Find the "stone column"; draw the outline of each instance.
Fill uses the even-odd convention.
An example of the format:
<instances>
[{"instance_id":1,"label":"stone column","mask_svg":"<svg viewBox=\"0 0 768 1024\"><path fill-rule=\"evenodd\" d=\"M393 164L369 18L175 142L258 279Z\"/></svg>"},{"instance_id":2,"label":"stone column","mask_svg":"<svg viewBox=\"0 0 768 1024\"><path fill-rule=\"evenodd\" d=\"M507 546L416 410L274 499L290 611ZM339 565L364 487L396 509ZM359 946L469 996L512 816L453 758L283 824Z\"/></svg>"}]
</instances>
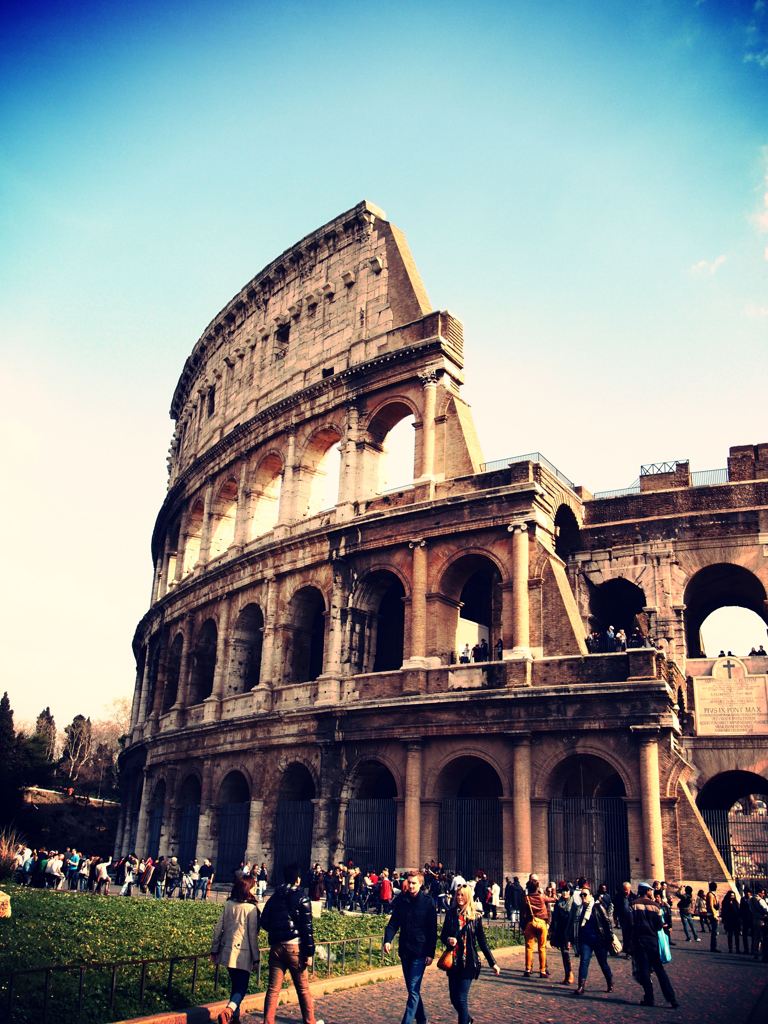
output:
<instances>
[{"instance_id":1,"label":"stone column","mask_svg":"<svg viewBox=\"0 0 768 1024\"><path fill-rule=\"evenodd\" d=\"M183 567L187 538L187 511L185 510L180 517L176 559L173 584L178 584L183 578Z\"/></svg>"},{"instance_id":2,"label":"stone column","mask_svg":"<svg viewBox=\"0 0 768 1024\"><path fill-rule=\"evenodd\" d=\"M420 834L421 818L422 756L422 746L420 741L409 741L406 746L405 794L404 813L404 855L405 867L416 868L421 864L421 838Z\"/></svg>"},{"instance_id":3,"label":"stone column","mask_svg":"<svg viewBox=\"0 0 768 1024\"><path fill-rule=\"evenodd\" d=\"M186 627L182 632L183 639L181 656L179 670L179 677L176 701L174 705L174 710L186 707L188 698L189 680L189 667L191 638L188 634Z\"/></svg>"},{"instance_id":4,"label":"stone column","mask_svg":"<svg viewBox=\"0 0 768 1024\"><path fill-rule=\"evenodd\" d=\"M505 659L530 658L530 626L528 585L529 571L529 542L528 523L521 522L510 524L508 530L512 535L512 572L511 605L509 621L511 629L512 651L504 650Z\"/></svg>"},{"instance_id":5,"label":"stone column","mask_svg":"<svg viewBox=\"0 0 768 1024\"><path fill-rule=\"evenodd\" d=\"M274 575L266 578L266 588L265 605L263 610L264 618L261 670L261 682L273 685L278 681L278 675L274 661L275 654L274 647L275 632L277 624L277 598L278 588Z\"/></svg>"},{"instance_id":6,"label":"stone column","mask_svg":"<svg viewBox=\"0 0 768 1024\"><path fill-rule=\"evenodd\" d=\"M325 659L324 674L338 677L341 670L341 664L343 629L341 618L341 612L345 604L345 591L343 577L340 565L334 565L331 604L329 611L329 622L328 647Z\"/></svg>"},{"instance_id":7,"label":"stone column","mask_svg":"<svg viewBox=\"0 0 768 1024\"><path fill-rule=\"evenodd\" d=\"M640 747L639 753L640 767L640 788L645 854L645 874L648 879L665 879L662 824L661 815L659 769L658 734L656 730L646 733L639 733Z\"/></svg>"},{"instance_id":8,"label":"stone column","mask_svg":"<svg viewBox=\"0 0 768 1024\"><path fill-rule=\"evenodd\" d=\"M149 780L147 771L145 770L143 776L142 788L138 813L138 825L136 839L136 855L141 858L146 852L148 825L149 809L147 805L148 801Z\"/></svg>"},{"instance_id":9,"label":"stone column","mask_svg":"<svg viewBox=\"0 0 768 1024\"><path fill-rule=\"evenodd\" d=\"M515 844L514 798L510 797L501 797L499 801L501 805L502 817L502 870L504 874L512 876L516 873Z\"/></svg>"},{"instance_id":10,"label":"stone column","mask_svg":"<svg viewBox=\"0 0 768 1024\"><path fill-rule=\"evenodd\" d=\"M421 471L418 479L433 479L435 474L435 414L436 408L437 374L433 372L427 372L419 375L423 391L422 432L422 450Z\"/></svg>"},{"instance_id":11,"label":"stone column","mask_svg":"<svg viewBox=\"0 0 768 1024\"><path fill-rule=\"evenodd\" d=\"M356 402L348 402L346 409L346 428L342 451L339 496L339 505L355 502L357 495L357 451L359 412Z\"/></svg>"},{"instance_id":12,"label":"stone column","mask_svg":"<svg viewBox=\"0 0 768 1024\"><path fill-rule=\"evenodd\" d=\"M150 676L152 660L150 645L151 638L148 638L146 649L146 653L141 685L141 692L137 724L143 724L151 710L148 706L148 700L150 684Z\"/></svg>"},{"instance_id":13,"label":"stone column","mask_svg":"<svg viewBox=\"0 0 768 1024\"><path fill-rule=\"evenodd\" d=\"M531 792L531 739L529 735L521 735L513 738L513 811L515 846L513 872L521 877L533 870L532 855Z\"/></svg>"},{"instance_id":14,"label":"stone column","mask_svg":"<svg viewBox=\"0 0 768 1024\"><path fill-rule=\"evenodd\" d=\"M225 684L228 672L227 656L229 647L229 619L230 605L229 601L223 601L217 625L217 639L216 662L214 673L213 688L211 697L220 700L224 695Z\"/></svg>"},{"instance_id":15,"label":"stone column","mask_svg":"<svg viewBox=\"0 0 768 1024\"><path fill-rule=\"evenodd\" d=\"M213 484L209 483L206 487L204 497L203 519L201 529L200 552L198 562L202 567L209 561L212 527L212 513L213 491Z\"/></svg>"},{"instance_id":16,"label":"stone column","mask_svg":"<svg viewBox=\"0 0 768 1024\"><path fill-rule=\"evenodd\" d=\"M247 533L248 515L250 503L250 492L248 488L248 467L245 460L241 466L239 478L237 507L234 537L234 546L239 549L243 548L247 540Z\"/></svg>"},{"instance_id":17,"label":"stone column","mask_svg":"<svg viewBox=\"0 0 768 1024\"><path fill-rule=\"evenodd\" d=\"M264 804L264 800L257 798L252 798L250 802L249 822L247 838L246 853L246 857L250 859L252 863L260 863L262 858L262 819Z\"/></svg>"},{"instance_id":18,"label":"stone column","mask_svg":"<svg viewBox=\"0 0 768 1024\"><path fill-rule=\"evenodd\" d=\"M164 561L162 554L155 564L153 575L153 582L151 592L150 605L153 605L161 594L161 583L163 575Z\"/></svg>"},{"instance_id":19,"label":"stone column","mask_svg":"<svg viewBox=\"0 0 768 1024\"><path fill-rule=\"evenodd\" d=\"M281 489L278 519L278 525L284 525L293 521L296 517L295 498L297 468L295 465L296 453L295 428L291 427L286 431L286 439L287 443L283 475L283 483Z\"/></svg>"},{"instance_id":20,"label":"stone column","mask_svg":"<svg viewBox=\"0 0 768 1024\"><path fill-rule=\"evenodd\" d=\"M326 797L322 796L312 800L313 808L313 818L311 860L312 865L317 862L326 866L330 858L329 826L330 810L330 800Z\"/></svg>"},{"instance_id":21,"label":"stone column","mask_svg":"<svg viewBox=\"0 0 768 1024\"><path fill-rule=\"evenodd\" d=\"M346 841L346 820L349 800L345 798L341 798L338 802L337 813L336 840L330 851L332 855L332 862L337 863L345 859Z\"/></svg>"},{"instance_id":22,"label":"stone column","mask_svg":"<svg viewBox=\"0 0 768 1024\"><path fill-rule=\"evenodd\" d=\"M409 546L413 554L412 560L411 625L409 655L403 664L403 668L419 668L427 666L426 649L427 605L426 597L428 570L428 556L426 539L410 541Z\"/></svg>"}]
</instances>

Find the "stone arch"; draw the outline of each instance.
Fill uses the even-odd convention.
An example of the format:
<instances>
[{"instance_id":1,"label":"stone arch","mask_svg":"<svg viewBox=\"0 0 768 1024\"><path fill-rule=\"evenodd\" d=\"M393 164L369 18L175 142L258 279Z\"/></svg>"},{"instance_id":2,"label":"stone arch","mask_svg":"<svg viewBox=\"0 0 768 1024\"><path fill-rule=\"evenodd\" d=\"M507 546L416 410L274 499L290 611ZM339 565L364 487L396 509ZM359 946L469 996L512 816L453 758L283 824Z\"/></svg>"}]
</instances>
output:
<instances>
[{"instance_id":1,"label":"stone arch","mask_svg":"<svg viewBox=\"0 0 768 1024\"><path fill-rule=\"evenodd\" d=\"M449 868L460 873L466 878L473 878L479 870L485 872L490 879L500 883L503 877L502 816L501 799L504 793L503 777L485 756L454 751L452 757L445 759L436 779L435 792L440 799L439 818L438 859Z\"/></svg>"},{"instance_id":2,"label":"stone arch","mask_svg":"<svg viewBox=\"0 0 768 1024\"><path fill-rule=\"evenodd\" d=\"M490 661L495 648L502 634L503 572L496 558L486 551L462 551L443 569L438 588L442 600L437 623L437 646L440 651L452 652L453 656L447 660L458 662L464 650L474 653L473 661Z\"/></svg>"},{"instance_id":3,"label":"stone arch","mask_svg":"<svg viewBox=\"0 0 768 1024\"><path fill-rule=\"evenodd\" d=\"M378 750L375 754L363 754L357 758L348 770L341 789L340 798L347 801L359 796L361 789L360 780L366 777L369 771L375 772L379 769L383 769L394 781L396 798L402 798L404 791L404 781L399 767L391 757ZM378 768L368 768L369 764ZM371 787L363 786L364 791ZM388 787L384 785L383 789L388 791Z\"/></svg>"},{"instance_id":4,"label":"stone arch","mask_svg":"<svg viewBox=\"0 0 768 1024\"><path fill-rule=\"evenodd\" d=\"M768 778L755 772L738 769L718 773L710 778L698 792L696 802L711 834L730 873L752 889L768 885Z\"/></svg>"},{"instance_id":5,"label":"stone arch","mask_svg":"<svg viewBox=\"0 0 768 1024\"><path fill-rule=\"evenodd\" d=\"M648 623L645 611L646 597L643 588L619 575L596 586L586 577L589 592L590 620L591 629L604 636L609 627L613 625L615 632L623 628L630 644L633 636L646 636L648 632Z\"/></svg>"},{"instance_id":6,"label":"stone arch","mask_svg":"<svg viewBox=\"0 0 768 1024\"><path fill-rule=\"evenodd\" d=\"M415 427L420 413L410 400L402 396L389 396L374 410L368 420L366 440L363 455L365 466L363 478L367 483L366 493L381 492L397 486L407 486L414 480L416 471Z\"/></svg>"},{"instance_id":7,"label":"stone arch","mask_svg":"<svg viewBox=\"0 0 768 1024\"><path fill-rule=\"evenodd\" d=\"M347 804L344 842L346 859L351 860L364 871L373 870L380 871L384 868L394 869L397 845L397 806L396 802L398 787L395 775L380 757L366 757L359 760L348 777L346 787L351 795Z\"/></svg>"},{"instance_id":8,"label":"stone arch","mask_svg":"<svg viewBox=\"0 0 768 1024\"><path fill-rule=\"evenodd\" d=\"M209 559L214 559L225 553L234 541L238 503L239 487L236 479L229 477L222 483L212 504L210 529L211 533L210 550Z\"/></svg>"},{"instance_id":9,"label":"stone arch","mask_svg":"<svg viewBox=\"0 0 768 1024\"><path fill-rule=\"evenodd\" d=\"M195 705L200 703L212 694L216 664L216 657L218 634L217 626L214 619L208 617L201 627L196 637L192 657L189 692L189 705Z\"/></svg>"},{"instance_id":10,"label":"stone arch","mask_svg":"<svg viewBox=\"0 0 768 1024\"><path fill-rule=\"evenodd\" d=\"M550 794L548 816L549 872L551 877L566 878L586 877L595 886L605 882L611 892L630 876L629 835L626 804L627 792L622 776L604 756L580 751L566 754L550 769L548 786Z\"/></svg>"},{"instance_id":11,"label":"stone arch","mask_svg":"<svg viewBox=\"0 0 768 1024\"><path fill-rule=\"evenodd\" d=\"M284 678L286 682L302 682L314 680L322 674L324 659L326 602L321 591L316 586L309 585L300 587L295 591L288 604L288 622L286 628L290 635L285 656Z\"/></svg>"},{"instance_id":12,"label":"stone arch","mask_svg":"<svg viewBox=\"0 0 768 1024\"><path fill-rule=\"evenodd\" d=\"M163 689L162 708L163 713L169 711L178 700L181 665L183 653L184 639L183 633L179 631L175 635L168 649L166 665L165 680Z\"/></svg>"},{"instance_id":13,"label":"stone arch","mask_svg":"<svg viewBox=\"0 0 768 1024\"><path fill-rule=\"evenodd\" d=\"M177 803L177 830L178 840L177 847L179 862L185 868L195 857L197 844L202 792L202 783L198 772L194 771L186 775L179 787Z\"/></svg>"},{"instance_id":14,"label":"stone arch","mask_svg":"<svg viewBox=\"0 0 768 1024\"><path fill-rule=\"evenodd\" d=\"M186 576L190 574L199 562L200 557L204 512L204 504L202 498L198 498L192 504L185 523L185 536L183 558L183 575Z\"/></svg>"},{"instance_id":15,"label":"stone arch","mask_svg":"<svg viewBox=\"0 0 768 1024\"><path fill-rule=\"evenodd\" d=\"M754 612L764 623L768 624L768 609L765 586L757 576L742 566L732 563L715 563L702 568L689 579L684 592L686 647L687 656L691 658L704 656L700 632L705 619L713 612L724 607L738 607Z\"/></svg>"},{"instance_id":16,"label":"stone arch","mask_svg":"<svg viewBox=\"0 0 768 1024\"><path fill-rule=\"evenodd\" d=\"M226 686L228 694L244 693L258 685L260 681L264 623L264 617L260 606L256 603L249 603L238 614L230 639L230 660Z\"/></svg>"},{"instance_id":17,"label":"stone arch","mask_svg":"<svg viewBox=\"0 0 768 1024\"><path fill-rule=\"evenodd\" d=\"M256 539L271 531L278 523L280 516L280 503L283 485L285 464L282 455L272 449L260 459L253 475L251 487L251 513L248 532L249 539Z\"/></svg>"},{"instance_id":18,"label":"stone arch","mask_svg":"<svg viewBox=\"0 0 768 1024\"><path fill-rule=\"evenodd\" d=\"M604 762L619 778L627 799L638 799L638 794L633 784L633 780L624 761L616 756L613 752L588 742L580 742L574 748L562 752L557 750L541 763L535 777L532 794L533 799L545 800L556 794L559 768L565 760L576 757L584 757Z\"/></svg>"},{"instance_id":19,"label":"stone arch","mask_svg":"<svg viewBox=\"0 0 768 1024\"><path fill-rule=\"evenodd\" d=\"M310 434L304 445L301 453L296 507L299 518L312 516L334 507L338 502L341 465L341 452L339 446L342 439L342 431L335 425L329 424L318 428Z\"/></svg>"},{"instance_id":20,"label":"stone arch","mask_svg":"<svg viewBox=\"0 0 768 1024\"><path fill-rule=\"evenodd\" d=\"M400 575L388 568L374 568L357 581L349 607L347 629L348 647L347 656L352 674L398 670L402 666L404 650L405 618L405 589Z\"/></svg>"},{"instance_id":21,"label":"stone arch","mask_svg":"<svg viewBox=\"0 0 768 1024\"><path fill-rule=\"evenodd\" d=\"M175 579L178 560L181 554L180 547L180 520L178 516L171 524L166 531L165 541L162 549L165 562L165 585L163 593L158 594L158 598L168 591Z\"/></svg>"},{"instance_id":22,"label":"stone arch","mask_svg":"<svg viewBox=\"0 0 768 1024\"><path fill-rule=\"evenodd\" d=\"M308 878L310 869L314 815L314 803L317 793L314 773L301 761L292 761L282 770L278 786L278 795L275 819L274 858L274 877L277 884L282 880L283 869L288 865L297 864L302 878Z\"/></svg>"},{"instance_id":23,"label":"stone arch","mask_svg":"<svg viewBox=\"0 0 768 1024\"><path fill-rule=\"evenodd\" d=\"M555 552L564 562L568 561L569 556L581 546L579 523L571 507L564 503L559 505L555 515L554 524Z\"/></svg>"},{"instance_id":24,"label":"stone arch","mask_svg":"<svg viewBox=\"0 0 768 1024\"><path fill-rule=\"evenodd\" d=\"M245 859L247 843L250 812L251 786L244 773L236 768L227 772L219 785L216 802L216 813L218 829L217 866L217 873L220 879L226 882L231 881L235 871Z\"/></svg>"}]
</instances>

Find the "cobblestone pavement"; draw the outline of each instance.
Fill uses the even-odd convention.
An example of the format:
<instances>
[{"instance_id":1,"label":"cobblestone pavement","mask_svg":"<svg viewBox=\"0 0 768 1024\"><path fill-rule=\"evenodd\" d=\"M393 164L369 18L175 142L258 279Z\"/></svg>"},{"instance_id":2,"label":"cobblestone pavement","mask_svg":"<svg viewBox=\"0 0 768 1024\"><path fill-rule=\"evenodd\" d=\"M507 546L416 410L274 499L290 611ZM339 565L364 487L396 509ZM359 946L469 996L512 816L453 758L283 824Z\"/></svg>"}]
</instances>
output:
<instances>
[{"instance_id":1,"label":"cobblestone pavement","mask_svg":"<svg viewBox=\"0 0 768 1024\"><path fill-rule=\"evenodd\" d=\"M638 1006L643 991L631 977L630 961L612 958L615 991L607 995L600 967L593 959L584 997L572 997L573 986L561 986L562 972L559 953L552 951L550 979L522 978L522 951L499 957L502 973L497 979L485 968L470 993L470 1010L477 1024L508 1024L521 1019L527 1024L649 1024L657 1020L691 1022L697 1024L766 1024L768 1017L768 965L754 962L750 957L710 952L702 946L691 947L676 945L668 972L681 1007L675 1011L666 1005L655 983L656 1007L649 1008ZM316 998L316 1015L328 1024L400 1024L405 1002L405 988L398 978ZM432 967L425 975L422 992L430 1024L456 1024L456 1015L450 1004L445 976ZM298 1006L280 1007L277 1018L279 1023L302 1021ZM261 1024L261 1013L244 1015L244 1024Z\"/></svg>"}]
</instances>

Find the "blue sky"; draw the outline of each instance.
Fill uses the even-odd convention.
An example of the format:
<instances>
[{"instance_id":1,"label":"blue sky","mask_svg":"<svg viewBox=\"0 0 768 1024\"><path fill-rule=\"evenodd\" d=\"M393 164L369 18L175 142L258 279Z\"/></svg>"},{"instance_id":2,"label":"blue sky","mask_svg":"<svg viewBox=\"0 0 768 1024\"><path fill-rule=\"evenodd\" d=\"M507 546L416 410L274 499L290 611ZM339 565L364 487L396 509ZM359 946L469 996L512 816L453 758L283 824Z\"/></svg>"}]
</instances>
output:
<instances>
[{"instance_id":1,"label":"blue sky","mask_svg":"<svg viewBox=\"0 0 768 1024\"><path fill-rule=\"evenodd\" d=\"M165 453L173 428L166 411L185 357L209 320L251 276L293 242L364 197L381 206L406 233L433 303L463 319L466 335L467 387L487 459L540 449L573 479L595 490L628 485L643 462L688 457L696 470L724 466L729 445L767 440L764 370L768 321L768 5L758 2L468 3L86 3L3 4L0 68L0 340L6 395L0 417L7 483L3 535L15 539L6 561L4 680L19 718L30 718L47 702L62 720L132 689L131 634L150 597L150 530L165 489Z\"/></svg>"}]
</instances>

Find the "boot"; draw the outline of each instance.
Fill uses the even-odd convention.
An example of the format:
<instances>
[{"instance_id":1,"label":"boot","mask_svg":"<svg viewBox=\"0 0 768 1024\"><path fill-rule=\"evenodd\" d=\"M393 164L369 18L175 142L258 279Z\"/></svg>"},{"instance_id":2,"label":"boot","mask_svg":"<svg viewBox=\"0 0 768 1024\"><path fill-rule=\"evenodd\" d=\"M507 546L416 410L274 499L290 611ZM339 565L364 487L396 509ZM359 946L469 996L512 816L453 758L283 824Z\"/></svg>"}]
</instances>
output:
<instances>
[{"instance_id":1,"label":"boot","mask_svg":"<svg viewBox=\"0 0 768 1024\"><path fill-rule=\"evenodd\" d=\"M566 975L561 983L561 984L566 985L571 985L574 981L574 976L573 971L569 971Z\"/></svg>"},{"instance_id":2,"label":"boot","mask_svg":"<svg viewBox=\"0 0 768 1024\"><path fill-rule=\"evenodd\" d=\"M585 983L580 982L577 987L573 994L575 997L579 997L583 995L585 990Z\"/></svg>"}]
</instances>

